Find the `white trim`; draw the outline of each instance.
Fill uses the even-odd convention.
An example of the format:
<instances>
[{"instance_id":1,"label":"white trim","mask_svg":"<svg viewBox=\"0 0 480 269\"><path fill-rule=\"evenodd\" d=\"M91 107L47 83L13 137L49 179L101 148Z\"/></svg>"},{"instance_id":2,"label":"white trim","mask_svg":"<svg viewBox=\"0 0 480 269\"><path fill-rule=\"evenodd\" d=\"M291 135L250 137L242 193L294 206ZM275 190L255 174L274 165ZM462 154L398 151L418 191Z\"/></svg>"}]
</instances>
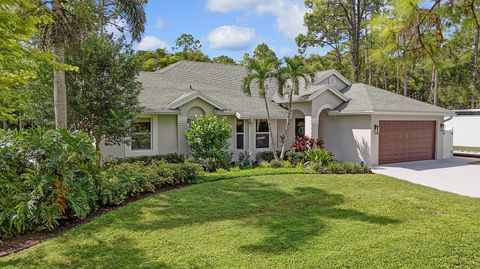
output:
<instances>
[{"instance_id":1,"label":"white trim","mask_svg":"<svg viewBox=\"0 0 480 269\"><path fill-rule=\"evenodd\" d=\"M246 116L242 116L239 112L235 112L235 116L240 119L251 120L262 119L266 119L266 116L264 115L260 115ZM288 116L287 115L285 116L270 116L270 119L273 120L283 119L287 119ZM286 109L285 112L287 112Z\"/></svg>"},{"instance_id":2,"label":"white trim","mask_svg":"<svg viewBox=\"0 0 480 269\"><path fill-rule=\"evenodd\" d=\"M333 87L329 85L323 85L306 99L309 101L311 101L323 93L328 90L345 102L351 100L348 98Z\"/></svg>"},{"instance_id":3,"label":"white trim","mask_svg":"<svg viewBox=\"0 0 480 269\"><path fill-rule=\"evenodd\" d=\"M234 150L238 151L242 151L246 150L246 120L236 118L235 121L235 126L234 124L235 131L234 148ZM241 149L240 150L237 146L237 136L238 134L242 134L243 136L243 148ZM243 125L243 131L242 133L238 133L237 130L237 120L238 120L242 121Z\"/></svg>"},{"instance_id":4,"label":"white trim","mask_svg":"<svg viewBox=\"0 0 480 269\"><path fill-rule=\"evenodd\" d=\"M325 104L321 106L316 113L316 117L319 118L320 115L323 110L328 109L333 110L335 107L333 105L329 104Z\"/></svg>"},{"instance_id":5,"label":"white trim","mask_svg":"<svg viewBox=\"0 0 480 269\"><path fill-rule=\"evenodd\" d=\"M256 151L263 151L261 150L267 151L271 149L271 143L270 130L269 130L266 132L257 132L256 128L258 120L265 120L267 119L256 119L255 118L253 127L254 129L254 146ZM256 139L257 134L266 134L268 137L268 147L264 148L258 148L257 145L257 137ZM270 126L268 126L268 120L267 123L268 128L270 128Z\"/></svg>"},{"instance_id":6,"label":"white trim","mask_svg":"<svg viewBox=\"0 0 480 269\"><path fill-rule=\"evenodd\" d=\"M126 144L125 149L125 157L135 157L140 156L153 155L158 154L158 121L156 117L154 116L141 116L137 119L148 119L150 120L151 134L151 148L147 150L133 150L132 151L131 144Z\"/></svg>"},{"instance_id":7,"label":"white trim","mask_svg":"<svg viewBox=\"0 0 480 269\"><path fill-rule=\"evenodd\" d=\"M419 112L411 111L413 112L395 111L366 111L346 112L342 112L337 110L333 110L328 112L329 115L400 115L421 116L439 116L452 115L451 112Z\"/></svg>"},{"instance_id":8,"label":"white trim","mask_svg":"<svg viewBox=\"0 0 480 269\"><path fill-rule=\"evenodd\" d=\"M228 110L228 108L217 102L206 95L203 94L195 91L190 93L181 95L172 101L168 103L166 107L170 109L175 109L197 98L198 98L206 102L216 108L223 110Z\"/></svg>"}]
</instances>

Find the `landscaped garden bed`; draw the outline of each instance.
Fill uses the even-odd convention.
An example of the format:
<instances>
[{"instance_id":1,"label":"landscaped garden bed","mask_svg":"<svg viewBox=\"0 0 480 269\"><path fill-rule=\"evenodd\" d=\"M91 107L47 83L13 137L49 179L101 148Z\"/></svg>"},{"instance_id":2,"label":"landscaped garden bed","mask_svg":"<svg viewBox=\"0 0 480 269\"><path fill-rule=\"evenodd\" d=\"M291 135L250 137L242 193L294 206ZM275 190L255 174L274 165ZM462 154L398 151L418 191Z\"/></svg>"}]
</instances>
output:
<instances>
[{"instance_id":1,"label":"landscaped garden bed","mask_svg":"<svg viewBox=\"0 0 480 269\"><path fill-rule=\"evenodd\" d=\"M479 200L455 195L375 174L351 175L296 174L234 177L233 173L252 173L254 170L213 173L216 181L156 194L109 212L43 243L0 259L0 268L247 268L253 265L257 268L475 268L480 267ZM220 180L217 174L224 174L228 180Z\"/></svg>"}]
</instances>

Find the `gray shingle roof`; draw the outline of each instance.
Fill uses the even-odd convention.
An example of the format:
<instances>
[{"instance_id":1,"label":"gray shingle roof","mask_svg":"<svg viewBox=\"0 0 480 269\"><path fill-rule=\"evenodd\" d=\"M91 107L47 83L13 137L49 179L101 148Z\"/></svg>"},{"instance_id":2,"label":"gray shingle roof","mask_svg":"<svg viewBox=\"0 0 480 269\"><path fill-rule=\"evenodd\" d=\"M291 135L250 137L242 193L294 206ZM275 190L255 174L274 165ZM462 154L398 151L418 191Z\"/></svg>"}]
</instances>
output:
<instances>
[{"instance_id":1,"label":"gray shingle roof","mask_svg":"<svg viewBox=\"0 0 480 269\"><path fill-rule=\"evenodd\" d=\"M417 113L435 113L448 115L452 113L451 111L401 95L365 84L361 83L355 83L341 91L346 97L350 99L349 101L342 104L335 109L342 113L350 114L370 112L394 112Z\"/></svg>"},{"instance_id":2,"label":"gray shingle roof","mask_svg":"<svg viewBox=\"0 0 480 269\"><path fill-rule=\"evenodd\" d=\"M212 63L182 61L155 72L140 72L139 79L142 83L144 88L139 97L140 103L145 107L145 111L168 113L176 113L175 104L190 96L198 96L208 97L210 101L217 104L224 110L225 114L239 113L242 118L265 118L266 114L263 99L259 98L254 85L252 85L252 97L246 96L241 90L241 82L247 71L245 67ZM380 112L413 113L426 113L451 115L451 111L368 85L360 83L355 83L340 91L349 100L335 109L338 113L351 114ZM311 85L302 91L301 96L294 98L298 101L306 100L318 90L324 89L325 85ZM287 116L286 110L271 101L270 110L272 118L283 118ZM272 81L267 83L267 97L280 102L282 98L275 96L276 84ZM316 74L316 80L325 78L338 71L328 70Z\"/></svg>"},{"instance_id":3,"label":"gray shingle roof","mask_svg":"<svg viewBox=\"0 0 480 269\"><path fill-rule=\"evenodd\" d=\"M246 96L241 90L241 82L243 77L247 74L247 70L241 66L226 65L220 64L185 61L182 61L155 72L140 72L139 79L142 83L144 88L139 97L140 103L144 106L146 111L151 111L168 112L173 110L169 104L183 96L197 92L207 96L217 103L222 105L232 111L237 112L244 118L266 117L265 108L263 99L259 98L256 92L256 87L252 86L252 97ZM272 102L270 106L270 111L272 118L285 118L287 114L285 110ZM268 96L270 99L275 89L275 83L269 82L267 86Z\"/></svg>"}]
</instances>

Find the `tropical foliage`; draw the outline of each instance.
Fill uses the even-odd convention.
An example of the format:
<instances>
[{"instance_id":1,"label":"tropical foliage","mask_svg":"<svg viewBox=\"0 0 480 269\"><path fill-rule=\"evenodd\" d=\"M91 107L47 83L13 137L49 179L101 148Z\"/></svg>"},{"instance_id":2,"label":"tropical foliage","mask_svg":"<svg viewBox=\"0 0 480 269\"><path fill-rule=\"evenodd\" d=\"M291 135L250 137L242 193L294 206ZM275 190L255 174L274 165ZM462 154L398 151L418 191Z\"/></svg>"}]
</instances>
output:
<instances>
[{"instance_id":1,"label":"tropical foliage","mask_svg":"<svg viewBox=\"0 0 480 269\"><path fill-rule=\"evenodd\" d=\"M0 238L10 236L34 229L52 229L58 225L58 220L65 216L83 217L96 208L98 171L97 156L91 145L91 141L85 133L77 132L69 132L64 129L55 130L31 129L18 131L0 131L0 166L2 171L0 177Z\"/></svg>"},{"instance_id":2,"label":"tropical foliage","mask_svg":"<svg viewBox=\"0 0 480 269\"><path fill-rule=\"evenodd\" d=\"M226 167L230 162L230 154L228 150L229 143L228 140L230 139L232 130L230 124L224 119L210 114L203 116L197 116L190 120L189 127L185 133L191 152L193 157L201 163L207 171L213 171L220 167Z\"/></svg>"},{"instance_id":3,"label":"tropical foliage","mask_svg":"<svg viewBox=\"0 0 480 269\"><path fill-rule=\"evenodd\" d=\"M80 47L75 51L67 51L67 62L78 67L79 72L69 72L66 77L68 89L68 98L70 126L75 129L84 131L91 135L94 139L97 151L99 151L101 140L108 144L117 144L121 142L126 142L125 138L131 135L131 126L142 109L138 100L138 96L141 90L141 84L136 78L138 74L139 66L138 58L134 53L130 46L125 45L121 40L114 40L111 36L105 37L92 35L81 42Z\"/></svg>"}]
</instances>

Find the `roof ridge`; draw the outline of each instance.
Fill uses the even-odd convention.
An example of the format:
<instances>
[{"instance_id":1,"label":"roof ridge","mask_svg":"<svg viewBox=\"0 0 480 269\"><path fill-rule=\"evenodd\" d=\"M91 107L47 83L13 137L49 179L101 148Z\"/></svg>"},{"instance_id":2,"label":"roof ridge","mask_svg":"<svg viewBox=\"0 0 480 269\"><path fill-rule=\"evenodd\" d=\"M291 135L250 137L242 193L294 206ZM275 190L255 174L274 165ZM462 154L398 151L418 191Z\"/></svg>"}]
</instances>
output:
<instances>
[{"instance_id":1,"label":"roof ridge","mask_svg":"<svg viewBox=\"0 0 480 269\"><path fill-rule=\"evenodd\" d=\"M171 69L179 65L183 62L184 62L183 60L181 61L179 61L175 63L169 65L165 67L158 70L154 71L154 73L161 74L162 74Z\"/></svg>"}]
</instances>

